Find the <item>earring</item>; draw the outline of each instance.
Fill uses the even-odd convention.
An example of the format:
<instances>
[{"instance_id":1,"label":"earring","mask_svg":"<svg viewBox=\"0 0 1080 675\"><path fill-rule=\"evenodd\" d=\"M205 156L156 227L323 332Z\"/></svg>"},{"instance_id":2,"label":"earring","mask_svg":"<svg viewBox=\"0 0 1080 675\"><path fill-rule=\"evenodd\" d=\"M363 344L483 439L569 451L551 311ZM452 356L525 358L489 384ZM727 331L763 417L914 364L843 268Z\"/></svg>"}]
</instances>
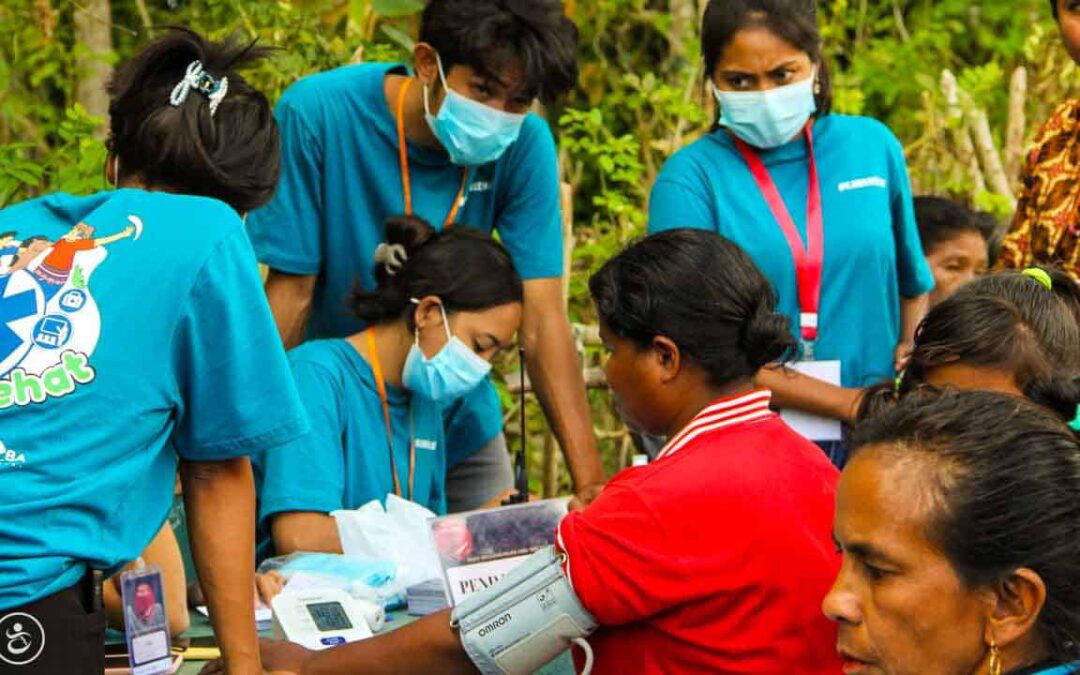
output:
<instances>
[{"instance_id":1,"label":"earring","mask_svg":"<svg viewBox=\"0 0 1080 675\"><path fill-rule=\"evenodd\" d=\"M1000 652L995 640L991 637L990 650L989 675L1001 675L1002 671L1002 664Z\"/></svg>"},{"instance_id":2,"label":"earring","mask_svg":"<svg viewBox=\"0 0 1080 675\"><path fill-rule=\"evenodd\" d=\"M821 92L821 85L820 78L816 77L815 78L813 90L815 96L820 96Z\"/></svg>"}]
</instances>

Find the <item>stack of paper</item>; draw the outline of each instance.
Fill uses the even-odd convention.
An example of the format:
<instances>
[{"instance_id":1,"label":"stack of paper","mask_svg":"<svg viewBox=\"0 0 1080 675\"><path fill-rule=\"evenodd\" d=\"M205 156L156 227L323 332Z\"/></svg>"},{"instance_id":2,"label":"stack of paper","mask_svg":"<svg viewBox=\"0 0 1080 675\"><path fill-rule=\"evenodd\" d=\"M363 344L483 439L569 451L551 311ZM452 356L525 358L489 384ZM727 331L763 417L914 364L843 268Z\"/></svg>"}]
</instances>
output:
<instances>
[{"instance_id":1,"label":"stack of paper","mask_svg":"<svg viewBox=\"0 0 1080 675\"><path fill-rule=\"evenodd\" d=\"M406 588L406 597L408 608L408 613L415 616L427 616L450 606L446 598L443 581L437 578Z\"/></svg>"}]
</instances>

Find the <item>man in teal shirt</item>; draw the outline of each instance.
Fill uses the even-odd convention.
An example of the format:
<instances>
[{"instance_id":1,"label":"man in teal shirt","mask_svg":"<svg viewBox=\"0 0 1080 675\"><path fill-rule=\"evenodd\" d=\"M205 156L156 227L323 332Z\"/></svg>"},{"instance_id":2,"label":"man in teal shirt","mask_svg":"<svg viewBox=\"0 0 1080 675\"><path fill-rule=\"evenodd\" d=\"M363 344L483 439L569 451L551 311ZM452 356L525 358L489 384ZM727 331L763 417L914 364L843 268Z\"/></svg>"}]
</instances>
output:
<instances>
[{"instance_id":1,"label":"man in teal shirt","mask_svg":"<svg viewBox=\"0 0 1080 675\"><path fill-rule=\"evenodd\" d=\"M557 0L433 0L423 13L413 72L398 64L366 64L345 67L303 79L286 91L276 109L283 145L282 178L274 200L251 215L247 226L260 259L270 267L266 290L285 345L290 348L305 339L346 336L363 328L349 313L346 300L355 283L369 289L375 285L371 273L376 248L383 240L382 224L391 214L414 213L439 227L468 226L487 232L497 230L526 284L522 338L531 379L568 459L576 491L587 500L598 492L604 478L591 429L588 407L561 291L563 249L556 147L546 122L527 111L535 99L550 101L573 86L577 76L576 31ZM508 480L498 398L490 383L478 388L447 413L448 465L453 466L486 448L479 456L497 458ZM458 502L459 507L476 506L509 485L505 483ZM454 506L452 479L448 497Z\"/></svg>"}]
</instances>

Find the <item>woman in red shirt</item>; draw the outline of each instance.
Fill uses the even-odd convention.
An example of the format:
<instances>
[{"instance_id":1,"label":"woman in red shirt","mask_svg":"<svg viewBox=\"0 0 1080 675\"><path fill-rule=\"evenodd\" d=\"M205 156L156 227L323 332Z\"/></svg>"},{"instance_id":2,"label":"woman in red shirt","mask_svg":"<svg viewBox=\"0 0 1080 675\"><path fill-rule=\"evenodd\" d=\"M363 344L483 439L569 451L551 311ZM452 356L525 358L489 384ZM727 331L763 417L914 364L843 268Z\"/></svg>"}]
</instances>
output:
<instances>
[{"instance_id":1,"label":"woman in red shirt","mask_svg":"<svg viewBox=\"0 0 1080 675\"><path fill-rule=\"evenodd\" d=\"M629 426L671 439L654 463L618 473L591 505L566 517L559 525L556 548L575 595L601 626L588 640L595 657L592 673L837 673L841 665L835 650L835 629L818 609L840 565L831 537L837 471L817 447L789 428L769 407L770 392L753 387L752 378L762 366L783 359L797 348L785 317L775 311L774 290L741 249L711 231L673 229L640 241L606 264L590 281L608 357L606 374ZM282 643L264 645L264 668L274 671L333 673L476 673L446 611L385 635L316 654Z\"/></svg>"}]
</instances>

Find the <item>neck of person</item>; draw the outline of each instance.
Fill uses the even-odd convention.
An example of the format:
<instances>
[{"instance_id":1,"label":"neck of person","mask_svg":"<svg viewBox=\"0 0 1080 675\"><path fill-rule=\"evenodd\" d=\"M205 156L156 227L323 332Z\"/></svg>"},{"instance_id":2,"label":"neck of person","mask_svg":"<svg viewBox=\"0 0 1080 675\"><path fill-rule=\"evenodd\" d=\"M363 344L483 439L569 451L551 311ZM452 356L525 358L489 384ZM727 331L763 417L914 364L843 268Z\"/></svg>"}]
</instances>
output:
<instances>
[{"instance_id":1,"label":"neck of person","mask_svg":"<svg viewBox=\"0 0 1080 675\"><path fill-rule=\"evenodd\" d=\"M403 108L405 133L408 140L421 147L431 149L441 149L442 145L435 136L427 122L423 96L424 84L419 78L391 73L385 77L384 90L391 117L396 123L398 97L401 89L409 79L413 81L406 94ZM429 86L429 102L433 105L437 90L437 86Z\"/></svg>"},{"instance_id":2,"label":"neck of person","mask_svg":"<svg viewBox=\"0 0 1080 675\"><path fill-rule=\"evenodd\" d=\"M375 354L371 353L367 330L348 336L347 341L373 368L376 357L387 384L401 389L405 362L414 340L413 336L403 319L373 326Z\"/></svg>"},{"instance_id":3,"label":"neck of person","mask_svg":"<svg viewBox=\"0 0 1080 675\"><path fill-rule=\"evenodd\" d=\"M743 378L729 382L719 387L709 384L702 373L699 382L687 387L677 398L673 413L666 430L666 437L672 438L683 429L705 408L718 399L746 394L756 390L752 380L748 378Z\"/></svg>"}]
</instances>

